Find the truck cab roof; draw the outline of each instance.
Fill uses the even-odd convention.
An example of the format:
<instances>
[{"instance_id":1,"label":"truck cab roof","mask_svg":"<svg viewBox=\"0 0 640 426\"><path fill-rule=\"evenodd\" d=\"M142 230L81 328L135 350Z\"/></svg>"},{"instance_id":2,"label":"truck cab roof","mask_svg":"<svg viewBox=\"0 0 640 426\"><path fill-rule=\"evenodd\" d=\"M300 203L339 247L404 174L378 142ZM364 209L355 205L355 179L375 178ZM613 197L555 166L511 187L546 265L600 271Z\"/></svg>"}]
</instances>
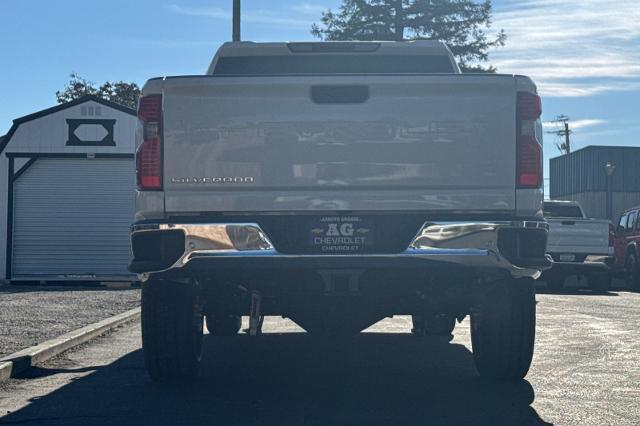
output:
<instances>
[{"instance_id":1,"label":"truck cab roof","mask_svg":"<svg viewBox=\"0 0 640 426\"><path fill-rule=\"evenodd\" d=\"M404 73L424 74L439 73L460 73L460 70L450 50L444 42L429 40L417 40L404 42L374 41L285 42L264 43L248 42L227 42L222 45L214 57L207 72L208 75L258 75L291 74L381 74Z\"/></svg>"}]
</instances>

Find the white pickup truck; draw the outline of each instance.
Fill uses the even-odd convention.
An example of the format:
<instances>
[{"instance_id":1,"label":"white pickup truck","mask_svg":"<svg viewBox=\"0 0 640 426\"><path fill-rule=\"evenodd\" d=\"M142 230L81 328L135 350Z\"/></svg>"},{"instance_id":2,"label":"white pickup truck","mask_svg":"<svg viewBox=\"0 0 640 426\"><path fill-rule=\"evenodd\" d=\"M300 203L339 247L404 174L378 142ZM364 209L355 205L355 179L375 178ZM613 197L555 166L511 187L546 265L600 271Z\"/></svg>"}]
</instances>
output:
<instances>
[{"instance_id":1,"label":"white pickup truck","mask_svg":"<svg viewBox=\"0 0 640 426\"><path fill-rule=\"evenodd\" d=\"M609 266L613 255L613 244L610 221L587 218L580 204L574 201L549 200L544 202L544 214L549 226L549 231L547 251L553 259L553 267L542 275L550 290L557 291L562 289L566 279L569 275L586 276L590 288L595 291L605 291L611 288L611 274Z\"/></svg>"},{"instance_id":2,"label":"white pickup truck","mask_svg":"<svg viewBox=\"0 0 640 426\"><path fill-rule=\"evenodd\" d=\"M520 379L526 375L532 358L535 329L534 279L551 264L546 255L547 225L542 216L542 151L541 104L534 83L526 76L461 74L448 48L440 42L227 43L219 49L206 75L157 78L147 81L139 105L137 211L131 237L134 258L129 268L143 279L142 328L145 364L153 380L166 381L195 377L202 351L203 316L211 335L236 336L242 315L250 316L248 333L259 335L263 316L280 315L291 319L311 334L329 338L357 333L387 316L412 315L415 335L451 334L456 321L470 314L474 360L481 375L498 379Z\"/></svg>"}]
</instances>

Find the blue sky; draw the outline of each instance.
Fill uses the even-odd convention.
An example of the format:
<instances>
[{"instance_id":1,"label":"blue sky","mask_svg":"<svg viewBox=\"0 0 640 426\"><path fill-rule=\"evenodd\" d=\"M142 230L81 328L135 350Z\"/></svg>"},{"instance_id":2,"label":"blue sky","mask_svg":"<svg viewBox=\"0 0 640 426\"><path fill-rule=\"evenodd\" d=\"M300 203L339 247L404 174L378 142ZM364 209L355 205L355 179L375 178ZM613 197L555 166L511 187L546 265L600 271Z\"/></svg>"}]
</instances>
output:
<instances>
[{"instance_id":1,"label":"blue sky","mask_svg":"<svg viewBox=\"0 0 640 426\"><path fill-rule=\"evenodd\" d=\"M68 0L0 0L0 62L0 135L7 131L13 119L56 104L54 92L63 87L71 71L97 83L119 79L141 83L151 76L203 73L219 44L230 38L230 18L231 0L134 0L114 0L99 2ZM507 45L490 53L490 62L498 67L499 72L526 74L534 78L543 97L545 120L549 121L559 114L570 115L575 133L572 140L575 148L593 144L616 145L640 145L640 6L633 0L526 0L522 1L494 0L493 30L503 28L508 36ZM340 0L243 0L243 39L258 41L312 40L309 30L312 23L317 22L322 9L338 7ZM555 136L547 135L545 141L545 157L556 157ZM555 126L550 123L545 126L550 130Z\"/></svg>"}]
</instances>

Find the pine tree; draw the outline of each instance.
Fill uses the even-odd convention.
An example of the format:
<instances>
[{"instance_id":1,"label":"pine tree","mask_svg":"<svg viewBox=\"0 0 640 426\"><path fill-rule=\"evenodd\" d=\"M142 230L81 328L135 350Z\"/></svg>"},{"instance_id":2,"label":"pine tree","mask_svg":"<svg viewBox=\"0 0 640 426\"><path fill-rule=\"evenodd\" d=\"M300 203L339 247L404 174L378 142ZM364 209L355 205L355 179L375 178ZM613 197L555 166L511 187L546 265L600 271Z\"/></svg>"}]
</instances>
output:
<instances>
[{"instance_id":1,"label":"pine tree","mask_svg":"<svg viewBox=\"0 0 640 426\"><path fill-rule=\"evenodd\" d=\"M488 60L488 49L503 46L507 36L501 29L493 38L486 35L491 23L492 4L489 0L479 3L469 0L344 0L338 12L328 10L322 13L321 24L312 26L311 33L318 38L325 40L384 40L395 41L425 39L441 40L447 43L464 72L496 72L494 67L485 68L480 64Z\"/></svg>"}]
</instances>

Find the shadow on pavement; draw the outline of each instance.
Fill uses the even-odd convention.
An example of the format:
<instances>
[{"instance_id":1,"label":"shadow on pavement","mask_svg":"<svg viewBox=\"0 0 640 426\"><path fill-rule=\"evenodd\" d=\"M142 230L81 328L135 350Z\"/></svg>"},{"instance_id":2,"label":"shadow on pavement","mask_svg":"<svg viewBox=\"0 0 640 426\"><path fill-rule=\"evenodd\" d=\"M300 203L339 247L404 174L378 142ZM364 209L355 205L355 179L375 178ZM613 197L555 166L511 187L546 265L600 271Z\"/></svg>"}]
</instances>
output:
<instances>
[{"instance_id":1,"label":"shadow on pavement","mask_svg":"<svg viewBox=\"0 0 640 426\"><path fill-rule=\"evenodd\" d=\"M566 283L562 289L557 291L549 288L546 282L542 281L537 281L535 290L537 294L564 295L596 296L618 296L618 291L625 291L625 289L619 285L615 285L608 291L593 291L586 285L578 283L574 281Z\"/></svg>"},{"instance_id":2,"label":"shadow on pavement","mask_svg":"<svg viewBox=\"0 0 640 426\"><path fill-rule=\"evenodd\" d=\"M49 368L34 366L16 376L16 378L23 379L30 379L46 377L53 376L57 374L62 374L92 372L97 370L102 367L96 366L76 368Z\"/></svg>"},{"instance_id":3,"label":"shadow on pavement","mask_svg":"<svg viewBox=\"0 0 640 426\"><path fill-rule=\"evenodd\" d=\"M536 294L562 295L568 295L591 296L610 296L615 297L619 296L617 290L613 291L595 292L591 290L587 289L571 288L565 288L559 291L555 291L544 287L536 287Z\"/></svg>"},{"instance_id":4,"label":"shadow on pavement","mask_svg":"<svg viewBox=\"0 0 640 426\"><path fill-rule=\"evenodd\" d=\"M17 423L34 422L76 424L136 423L159 424L447 424L545 424L531 406L535 392L527 381L512 384L488 383L479 378L473 366L472 355L465 346L449 343L444 339L419 338L406 334L362 334L352 339L321 341L302 333L296 334L267 334L255 339L244 335L231 338L206 337L202 378L194 383L179 385L160 385L150 382L144 370L142 352L138 350L44 397L33 401L25 408L0 419L0 423Z\"/></svg>"}]
</instances>

